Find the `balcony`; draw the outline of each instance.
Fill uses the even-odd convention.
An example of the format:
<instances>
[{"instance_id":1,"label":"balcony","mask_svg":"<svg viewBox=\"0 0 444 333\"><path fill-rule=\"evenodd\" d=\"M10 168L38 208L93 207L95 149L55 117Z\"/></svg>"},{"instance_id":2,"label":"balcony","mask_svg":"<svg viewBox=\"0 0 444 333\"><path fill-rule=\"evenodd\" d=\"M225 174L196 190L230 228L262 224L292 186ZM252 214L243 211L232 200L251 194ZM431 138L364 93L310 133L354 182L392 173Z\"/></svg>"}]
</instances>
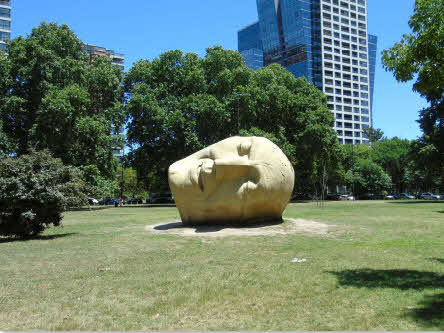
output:
<instances>
[{"instance_id":1,"label":"balcony","mask_svg":"<svg viewBox=\"0 0 444 333\"><path fill-rule=\"evenodd\" d=\"M124 54L120 53L114 53L114 58L118 58L123 59L125 58Z\"/></svg>"},{"instance_id":2,"label":"balcony","mask_svg":"<svg viewBox=\"0 0 444 333\"><path fill-rule=\"evenodd\" d=\"M0 5L2 6L6 6L10 7L10 1L8 0L0 0Z\"/></svg>"}]
</instances>

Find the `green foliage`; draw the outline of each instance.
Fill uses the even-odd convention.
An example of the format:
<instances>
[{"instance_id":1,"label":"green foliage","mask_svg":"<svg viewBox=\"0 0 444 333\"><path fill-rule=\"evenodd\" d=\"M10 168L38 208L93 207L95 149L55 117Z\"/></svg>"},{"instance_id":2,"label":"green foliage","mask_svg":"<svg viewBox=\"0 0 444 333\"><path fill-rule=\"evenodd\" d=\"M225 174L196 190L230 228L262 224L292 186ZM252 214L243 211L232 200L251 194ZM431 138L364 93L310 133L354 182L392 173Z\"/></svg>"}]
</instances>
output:
<instances>
[{"instance_id":1,"label":"green foliage","mask_svg":"<svg viewBox=\"0 0 444 333\"><path fill-rule=\"evenodd\" d=\"M250 70L245 64L241 55L237 52L215 47L207 49L206 57L202 59L191 53L184 54L179 50L166 52L153 61L143 60L136 63L125 78L125 91L131 97L126 104L129 117L128 134L129 143L137 147L130 155L132 164L140 176L146 175L145 182L149 179L157 183L157 191L167 186L167 169L171 163L220 140L237 134L248 135L257 133L270 138L283 149L295 167L296 175L300 177L296 183L303 187L310 187L317 165L323 160L332 166L337 145L336 135L330 126L333 121L331 113L327 108L325 96L304 78L296 78L281 66L274 64L256 71Z\"/></svg>"},{"instance_id":2,"label":"green foliage","mask_svg":"<svg viewBox=\"0 0 444 333\"><path fill-rule=\"evenodd\" d=\"M429 167L430 162L436 154L436 152L431 145L423 145L417 140L411 141L395 137L391 139L385 138L379 141L375 142L370 146L364 145L359 146L347 145L341 146L341 158L336 176L330 184L334 186L346 183L348 184L352 183L354 171L360 160L366 160L379 166L390 177L392 184L392 190L399 193L404 192L410 192L414 193L430 191L435 192L440 192L444 191L444 173L440 173L438 169ZM377 195L381 192L375 192Z\"/></svg>"},{"instance_id":3,"label":"green foliage","mask_svg":"<svg viewBox=\"0 0 444 333\"><path fill-rule=\"evenodd\" d=\"M83 182L77 169L69 166L64 166L60 159L55 159L46 151L28 153L20 157L8 157L0 160L0 235L7 236L20 236L20 237L37 235L50 225L59 226L62 219L62 212L71 207L79 207L86 203L86 198L83 192Z\"/></svg>"},{"instance_id":4,"label":"green foliage","mask_svg":"<svg viewBox=\"0 0 444 333\"><path fill-rule=\"evenodd\" d=\"M386 69L393 72L398 81L405 82L416 79L413 89L430 102L430 107L420 111L420 117L419 122L424 134L419 143L430 152L435 151L429 163L428 168L433 168L439 172L444 172L444 94L444 2L440 0L416 0L414 13L409 21L409 25L412 30L412 34L405 34L402 39L391 48L383 52L383 63Z\"/></svg>"},{"instance_id":5,"label":"green foliage","mask_svg":"<svg viewBox=\"0 0 444 333\"><path fill-rule=\"evenodd\" d=\"M371 143L372 143L385 139L384 136L384 132L380 129L376 129L372 127L368 127L370 128L365 128L363 131L364 135L368 138Z\"/></svg>"},{"instance_id":6,"label":"green foliage","mask_svg":"<svg viewBox=\"0 0 444 333\"><path fill-rule=\"evenodd\" d=\"M370 160L358 159L354 168L346 173L345 179L347 184L353 191L355 195L361 195L367 193L380 193L384 190L388 190L391 188L392 184L390 176L385 173L381 166Z\"/></svg>"},{"instance_id":7,"label":"green foliage","mask_svg":"<svg viewBox=\"0 0 444 333\"><path fill-rule=\"evenodd\" d=\"M420 139L411 142L408 155L409 161L407 171L405 177L405 181L409 186L409 187L418 191L429 191L442 193L444 190L444 166L438 167L429 167L434 164L434 163L437 152L435 146L426 144Z\"/></svg>"},{"instance_id":8,"label":"green foliage","mask_svg":"<svg viewBox=\"0 0 444 333\"><path fill-rule=\"evenodd\" d=\"M410 144L409 140L403 140L395 137L389 140L384 140L379 142L375 142L372 146L371 155L371 159L376 163L383 168L386 173L390 176L393 183L394 189L398 192L402 192L406 190L407 186L405 179L409 161L409 154Z\"/></svg>"},{"instance_id":9,"label":"green foliage","mask_svg":"<svg viewBox=\"0 0 444 333\"><path fill-rule=\"evenodd\" d=\"M1 119L0 121L0 158L1 158L8 155L14 151L14 145L6 134L3 130L3 125Z\"/></svg>"},{"instance_id":10,"label":"green foliage","mask_svg":"<svg viewBox=\"0 0 444 333\"><path fill-rule=\"evenodd\" d=\"M357 160L369 160L371 156L372 150L372 146L362 145L354 145L348 144L346 145L342 145L341 148L342 153L341 158L341 163L343 167L346 171L353 169L355 165Z\"/></svg>"},{"instance_id":11,"label":"green foliage","mask_svg":"<svg viewBox=\"0 0 444 333\"><path fill-rule=\"evenodd\" d=\"M139 181L136 170L132 168L124 168L123 171L123 179L120 179L120 183L119 187L123 188L123 198L146 198L148 194L145 188L143 183ZM118 171L118 177L121 177L122 170L121 166Z\"/></svg>"},{"instance_id":12,"label":"green foliage","mask_svg":"<svg viewBox=\"0 0 444 333\"><path fill-rule=\"evenodd\" d=\"M110 198L115 197L118 192L119 187L116 179L108 178L101 176L100 170L94 165L87 166L81 167L82 175L82 179L84 179L85 185L85 191L89 197L98 198Z\"/></svg>"},{"instance_id":13,"label":"green foliage","mask_svg":"<svg viewBox=\"0 0 444 333\"><path fill-rule=\"evenodd\" d=\"M122 74L120 70L114 67L106 57L96 57L88 67L82 43L66 25L49 24L43 23L25 37L19 37L9 42L9 57L0 57L0 66L3 76L0 80L0 118L3 123L3 131L16 147L15 153L19 155L26 154L30 148L41 150L47 149L56 157L61 158L64 164L76 166L96 165L103 177L111 177L115 169L115 165L112 148L121 145L120 139L111 136L112 124L118 128L123 125L124 116L122 103L123 93L121 88Z\"/></svg>"}]
</instances>

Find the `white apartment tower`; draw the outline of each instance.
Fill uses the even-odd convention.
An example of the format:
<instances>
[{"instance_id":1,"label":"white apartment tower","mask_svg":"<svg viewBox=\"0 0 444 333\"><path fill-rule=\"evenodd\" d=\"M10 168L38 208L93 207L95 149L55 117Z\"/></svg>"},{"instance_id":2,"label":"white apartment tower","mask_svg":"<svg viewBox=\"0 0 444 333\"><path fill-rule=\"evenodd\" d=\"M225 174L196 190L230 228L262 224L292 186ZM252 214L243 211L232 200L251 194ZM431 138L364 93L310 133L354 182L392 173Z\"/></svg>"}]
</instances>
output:
<instances>
[{"instance_id":1,"label":"white apartment tower","mask_svg":"<svg viewBox=\"0 0 444 333\"><path fill-rule=\"evenodd\" d=\"M244 56L245 62L253 70L277 62L297 77L304 76L327 95L329 108L335 117L334 128L338 135L338 142L345 144L368 144L368 139L364 136L363 129L372 126L372 109L375 72L377 37L368 34L367 4L366 0L256 0L259 20L238 32L238 49Z\"/></svg>"},{"instance_id":2,"label":"white apartment tower","mask_svg":"<svg viewBox=\"0 0 444 333\"><path fill-rule=\"evenodd\" d=\"M327 95L329 108L334 113L335 119L334 128L338 135L339 142L347 144L368 144L368 139L364 137L362 130L372 125L371 98L371 84L374 79L375 58L369 56L373 50L376 56L376 43L369 45L368 25L366 0L321 0L321 28L322 50L323 92Z\"/></svg>"},{"instance_id":3,"label":"white apartment tower","mask_svg":"<svg viewBox=\"0 0 444 333\"><path fill-rule=\"evenodd\" d=\"M11 7L10 0L0 0L0 51L4 52L6 47L6 43L5 42L10 39L11 33Z\"/></svg>"}]
</instances>

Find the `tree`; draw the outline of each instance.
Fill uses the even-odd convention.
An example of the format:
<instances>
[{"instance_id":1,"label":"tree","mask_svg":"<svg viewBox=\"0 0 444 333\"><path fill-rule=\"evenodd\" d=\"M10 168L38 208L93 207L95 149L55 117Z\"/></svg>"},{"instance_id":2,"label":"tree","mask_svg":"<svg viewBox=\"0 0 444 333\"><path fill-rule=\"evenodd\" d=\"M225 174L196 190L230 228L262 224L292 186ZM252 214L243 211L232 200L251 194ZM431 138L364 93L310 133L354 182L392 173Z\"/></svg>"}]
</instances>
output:
<instances>
[{"instance_id":1,"label":"tree","mask_svg":"<svg viewBox=\"0 0 444 333\"><path fill-rule=\"evenodd\" d=\"M314 171L319 161L329 159L333 161L337 145L336 133L331 129L333 118L326 104L326 96L304 78L296 78L280 65L274 64L256 71L249 69L238 52L223 49L217 46L209 49L203 59L192 53L184 54L179 50L166 52L153 61L143 60L136 63L125 78L125 91L129 97L126 107L129 115L128 136L129 143L136 147L130 155L133 167L137 170L139 176L146 175L157 181L159 186L156 190L163 190L167 188L167 168L175 161L218 141L237 134L250 135L258 133L263 136L269 137L281 147L294 165L298 179L296 183L302 187L311 187Z\"/></svg>"},{"instance_id":2,"label":"tree","mask_svg":"<svg viewBox=\"0 0 444 333\"><path fill-rule=\"evenodd\" d=\"M372 161L376 163L383 168L386 173L391 177L394 188L397 192L402 192L406 190L407 186L405 178L409 161L409 156L410 144L409 140L404 139L404 140L395 137L389 140L388 139L372 144L371 157Z\"/></svg>"},{"instance_id":3,"label":"tree","mask_svg":"<svg viewBox=\"0 0 444 333\"><path fill-rule=\"evenodd\" d=\"M47 150L39 152L31 152L20 157L8 157L0 160L0 235L7 236L33 236L40 233L50 225L59 226L62 219L62 212L71 207L78 207L86 204L86 197L83 191L84 185L81 179L79 170L70 166L64 166L60 159L54 159Z\"/></svg>"},{"instance_id":4,"label":"tree","mask_svg":"<svg viewBox=\"0 0 444 333\"><path fill-rule=\"evenodd\" d=\"M384 132L380 129L376 129L372 127L370 127L363 130L364 136L368 138L371 143L377 142L383 139L384 139Z\"/></svg>"},{"instance_id":5,"label":"tree","mask_svg":"<svg viewBox=\"0 0 444 333\"><path fill-rule=\"evenodd\" d=\"M14 146L10 139L9 138L3 130L3 125L1 119L0 122L0 158L6 156L7 156L15 150Z\"/></svg>"},{"instance_id":6,"label":"tree","mask_svg":"<svg viewBox=\"0 0 444 333\"><path fill-rule=\"evenodd\" d=\"M444 192L444 170L441 168L429 167L436 155L436 152L433 146L429 145L424 145L424 143L419 140L413 140L410 145L408 155L409 163L408 163L405 177L405 181L410 188L414 189L418 192L435 191Z\"/></svg>"},{"instance_id":7,"label":"tree","mask_svg":"<svg viewBox=\"0 0 444 333\"><path fill-rule=\"evenodd\" d=\"M88 66L82 43L66 25L59 26L54 23L42 23L27 36L13 39L8 46L9 57L0 56L0 68L3 72L0 81L0 118L3 124L3 131L16 147L15 153L19 155L27 154L30 148L41 150L48 149L56 157L61 158L66 165L81 166L94 165L98 167L102 176L110 177L116 167L111 148L119 145L118 139L111 135L112 126L122 127L124 117L122 101L123 93L121 88L122 74L120 70L112 66L110 60L105 57L98 57Z\"/></svg>"},{"instance_id":8,"label":"tree","mask_svg":"<svg viewBox=\"0 0 444 333\"><path fill-rule=\"evenodd\" d=\"M357 160L369 160L371 157L372 147L367 145L357 145L347 144L341 146L341 164L344 170L347 171L353 169L356 164Z\"/></svg>"},{"instance_id":9,"label":"tree","mask_svg":"<svg viewBox=\"0 0 444 333\"><path fill-rule=\"evenodd\" d=\"M353 169L348 171L345 178L347 183L350 187L355 189L353 194L359 196L366 193L372 193L376 194L380 193L385 190L389 190L391 188L392 184L390 176L386 174L382 168L374 162L368 160L362 159L356 161L356 165Z\"/></svg>"},{"instance_id":10,"label":"tree","mask_svg":"<svg viewBox=\"0 0 444 333\"><path fill-rule=\"evenodd\" d=\"M122 182L119 186L123 189L123 197L130 198L140 198L147 197L148 194L146 189L144 188L143 183L139 181L137 173L135 169L131 168L124 168L123 173L123 179L119 180ZM120 170L117 171L120 175L122 171L120 166Z\"/></svg>"},{"instance_id":11,"label":"tree","mask_svg":"<svg viewBox=\"0 0 444 333\"><path fill-rule=\"evenodd\" d=\"M85 184L85 191L89 197L98 198L110 198L115 197L118 192L119 187L116 178L109 178L102 176L99 169L94 165L88 165L80 167Z\"/></svg>"},{"instance_id":12,"label":"tree","mask_svg":"<svg viewBox=\"0 0 444 333\"><path fill-rule=\"evenodd\" d=\"M397 81L405 82L417 79L412 89L417 92L429 102L430 106L420 111L419 121L424 136L416 142L432 156L427 167L435 169L444 174L444 106L443 102L444 88L444 2L440 0L416 0L414 13L409 21L409 25L412 30L411 34L405 34L399 43L397 43L390 49L383 51L383 63L386 70L393 72Z\"/></svg>"}]
</instances>

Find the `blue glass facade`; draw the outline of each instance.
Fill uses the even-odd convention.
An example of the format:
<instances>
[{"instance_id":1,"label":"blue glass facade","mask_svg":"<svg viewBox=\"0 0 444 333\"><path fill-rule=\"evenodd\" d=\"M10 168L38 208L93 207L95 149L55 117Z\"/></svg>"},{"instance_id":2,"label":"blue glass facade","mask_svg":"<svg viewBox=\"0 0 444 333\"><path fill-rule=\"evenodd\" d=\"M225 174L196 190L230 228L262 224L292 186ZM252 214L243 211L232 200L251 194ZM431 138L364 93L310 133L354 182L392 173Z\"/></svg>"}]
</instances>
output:
<instances>
[{"instance_id":1,"label":"blue glass facade","mask_svg":"<svg viewBox=\"0 0 444 333\"><path fill-rule=\"evenodd\" d=\"M282 39L283 45L282 50L283 50L281 63L285 67L297 77L304 76L318 87L322 87L322 74L321 37L319 0L280 0L279 16L281 18L283 38Z\"/></svg>"},{"instance_id":2,"label":"blue glass facade","mask_svg":"<svg viewBox=\"0 0 444 333\"><path fill-rule=\"evenodd\" d=\"M249 49L251 50L247 50L240 52L242 55L245 61L246 65L250 68L254 70L257 70L263 67L264 67L263 57L263 51L259 49Z\"/></svg>"},{"instance_id":3,"label":"blue glass facade","mask_svg":"<svg viewBox=\"0 0 444 333\"><path fill-rule=\"evenodd\" d=\"M257 22L243 29L238 32L238 50L243 56L247 66L255 70L256 70L264 66L264 57L262 45L262 41L260 37L260 30L259 23Z\"/></svg>"},{"instance_id":4,"label":"blue glass facade","mask_svg":"<svg viewBox=\"0 0 444 333\"><path fill-rule=\"evenodd\" d=\"M322 68L321 45L320 10L319 0L257 0L257 5L259 21L238 32L238 50L243 54L247 64L250 68L259 69L259 65L266 66L272 63L278 63L285 67L297 77L304 76L318 87L322 87ZM259 61L261 56L263 60Z\"/></svg>"},{"instance_id":5,"label":"blue glass facade","mask_svg":"<svg viewBox=\"0 0 444 333\"><path fill-rule=\"evenodd\" d=\"M277 9L277 0L256 0L258 12L260 32L260 37L261 37L264 55L264 64L265 66L273 62L279 62L281 59L280 55L281 53L280 29L278 20Z\"/></svg>"},{"instance_id":6,"label":"blue glass facade","mask_svg":"<svg viewBox=\"0 0 444 333\"><path fill-rule=\"evenodd\" d=\"M377 36L369 34L368 37L369 62L370 87L370 91L371 111L371 118L373 121L373 95L374 91L375 75L376 68L377 48Z\"/></svg>"}]
</instances>

